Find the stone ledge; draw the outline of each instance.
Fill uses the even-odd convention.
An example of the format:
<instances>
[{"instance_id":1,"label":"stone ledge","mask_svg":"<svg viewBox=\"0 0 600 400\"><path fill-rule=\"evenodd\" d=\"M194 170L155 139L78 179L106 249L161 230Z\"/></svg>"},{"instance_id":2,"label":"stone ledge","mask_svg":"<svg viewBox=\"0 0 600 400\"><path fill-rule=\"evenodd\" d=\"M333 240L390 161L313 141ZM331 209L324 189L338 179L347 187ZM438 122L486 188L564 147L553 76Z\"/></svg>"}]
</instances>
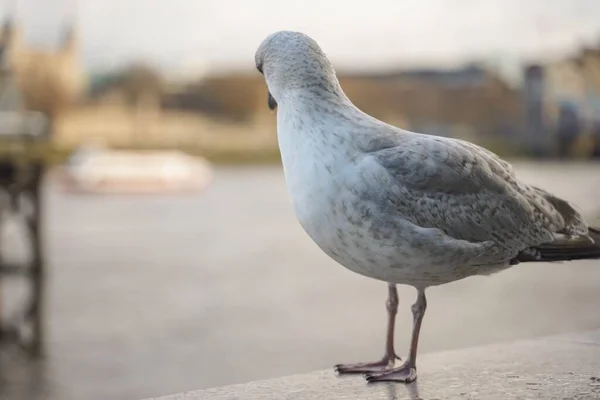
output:
<instances>
[{"instance_id":1,"label":"stone ledge","mask_svg":"<svg viewBox=\"0 0 600 400\"><path fill-rule=\"evenodd\" d=\"M148 400L242 400L280 400L284 399L305 400L321 399L325 400L358 399L382 400L489 399L600 399L600 330L510 343L421 355L419 359L419 380L409 385L386 383L367 384L360 375L338 377L332 370L327 370L204 390L187 392Z\"/></svg>"}]
</instances>

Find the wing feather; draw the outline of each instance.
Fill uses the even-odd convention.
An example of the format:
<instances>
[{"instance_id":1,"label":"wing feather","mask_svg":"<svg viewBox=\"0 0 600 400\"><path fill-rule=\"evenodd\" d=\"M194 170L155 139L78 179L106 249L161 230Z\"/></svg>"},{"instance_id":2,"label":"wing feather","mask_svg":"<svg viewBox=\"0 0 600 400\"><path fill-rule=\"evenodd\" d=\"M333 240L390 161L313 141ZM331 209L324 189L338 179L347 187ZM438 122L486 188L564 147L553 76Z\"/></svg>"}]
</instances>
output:
<instances>
[{"instance_id":1,"label":"wing feather","mask_svg":"<svg viewBox=\"0 0 600 400\"><path fill-rule=\"evenodd\" d=\"M390 204L405 218L422 227L439 229L453 238L472 242L493 241L498 247L512 253L552 240L555 233L568 230L563 217L555 205L560 204L567 210L566 203L537 188L525 184L517 179L511 165L491 152L471 143L459 140L423 135L415 135L404 140L400 146L379 150L370 154L383 169L380 178L389 183L385 195ZM581 218L572 217L573 221L581 222Z\"/></svg>"}]
</instances>

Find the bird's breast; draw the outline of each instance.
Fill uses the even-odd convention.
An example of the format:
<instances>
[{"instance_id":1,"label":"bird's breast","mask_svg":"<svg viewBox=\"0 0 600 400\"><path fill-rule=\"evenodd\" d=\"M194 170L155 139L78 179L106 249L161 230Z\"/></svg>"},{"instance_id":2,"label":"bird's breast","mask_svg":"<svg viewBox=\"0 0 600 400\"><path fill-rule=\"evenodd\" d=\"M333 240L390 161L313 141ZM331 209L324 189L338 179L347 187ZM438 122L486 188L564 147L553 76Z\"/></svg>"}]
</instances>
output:
<instances>
[{"instance_id":1,"label":"bird's breast","mask_svg":"<svg viewBox=\"0 0 600 400\"><path fill-rule=\"evenodd\" d=\"M295 125L278 124L278 138L286 185L298 220L307 232L319 245L324 244L332 231L336 229L339 224L337 209L346 195L344 189L347 185L347 178L353 166L339 151L320 134L300 129Z\"/></svg>"},{"instance_id":2,"label":"bird's breast","mask_svg":"<svg viewBox=\"0 0 600 400\"><path fill-rule=\"evenodd\" d=\"M361 202L353 188L353 179L356 175L355 165L341 156L335 154L336 150L332 149L328 152L319 151L304 143L285 149L286 144L284 140L281 150L287 188L291 197L296 216L305 231L318 246L328 255L341 264L357 273L373 277L377 274L376 268L383 264L389 264L391 248L383 249L381 243L374 238L368 222L361 218L359 207Z\"/></svg>"}]
</instances>

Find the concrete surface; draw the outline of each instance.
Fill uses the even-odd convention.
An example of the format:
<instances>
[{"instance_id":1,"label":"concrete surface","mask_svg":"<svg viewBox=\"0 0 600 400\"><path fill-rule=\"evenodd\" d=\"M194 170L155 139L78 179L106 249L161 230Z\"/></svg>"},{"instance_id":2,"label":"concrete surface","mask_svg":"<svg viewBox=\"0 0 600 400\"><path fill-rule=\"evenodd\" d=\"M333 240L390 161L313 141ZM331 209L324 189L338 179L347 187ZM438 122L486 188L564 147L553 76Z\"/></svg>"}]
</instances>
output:
<instances>
[{"instance_id":1,"label":"concrete surface","mask_svg":"<svg viewBox=\"0 0 600 400\"><path fill-rule=\"evenodd\" d=\"M560 336L423 355L419 361L419 378L412 384L379 383L367 384L360 375L338 377L331 369L312 373L291 376L161 397L153 400L280 400L284 399L305 400L324 399L328 400L355 399L383 400L490 399L562 399L600 399L600 330Z\"/></svg>"}]
</instances>

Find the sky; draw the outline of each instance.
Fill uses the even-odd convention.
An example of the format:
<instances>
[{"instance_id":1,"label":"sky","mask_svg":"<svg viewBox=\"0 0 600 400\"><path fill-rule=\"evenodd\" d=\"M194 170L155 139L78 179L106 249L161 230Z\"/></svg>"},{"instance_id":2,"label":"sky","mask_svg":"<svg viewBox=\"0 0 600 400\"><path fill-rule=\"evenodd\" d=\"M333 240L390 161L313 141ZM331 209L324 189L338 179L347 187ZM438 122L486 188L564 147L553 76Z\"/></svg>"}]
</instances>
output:
<instances>
[{"instance_id":1,"label":"sky","mask_svg":"<svg viewBox=\"0 0 600 400\"><path fill-rule=\"evenodd\" d=\"M262 40L273 31L287 29L303 31L317 40L339 69L358 70L461 63L470 59L488 59L500 64L514 64L522 59L559 54L575 47L578 43L600 41L600 0L305 0L299 1L281 0L1 0L0 17L17 8L17 16L24 25L28 42L41 47L50 47L56 44L62 27L67 21L75 20L79 27L83 49L83 62L91 69L102 69L143 60L170 71L191 71L253 68L254 52Z\"/></svg>"}]
</instances>

